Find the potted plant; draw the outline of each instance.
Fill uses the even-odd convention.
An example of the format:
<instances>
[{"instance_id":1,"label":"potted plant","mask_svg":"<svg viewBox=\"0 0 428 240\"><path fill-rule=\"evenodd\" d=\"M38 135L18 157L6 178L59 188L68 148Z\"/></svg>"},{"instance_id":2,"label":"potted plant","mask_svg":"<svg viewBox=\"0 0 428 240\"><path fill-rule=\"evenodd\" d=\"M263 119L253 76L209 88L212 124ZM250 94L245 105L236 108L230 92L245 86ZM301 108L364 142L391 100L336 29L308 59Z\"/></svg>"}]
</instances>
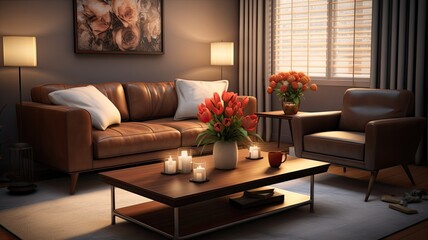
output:
<instances>
[{"instance_id":1,"label":"potted plant","mask_svg":"<svg viewBox=\"0 0 428 240\"><path fill-rule=\"evenodd\" d=\"M297 113L300 105L300 99L304 96L303 92L309 89L313 91L317 91L318 87L316 84L310 84L311 80L309 76L302 72L288 71L290 72L280 72L276 74L271 75L269 79L269 86L266 91L270 94L275 93L281 101L283 110L285 114L290 115Z\"/></svg>"},{"instance_id":2,"label":"potted plant","mask_svg":"<svg viewBox=\"0 0 428 240\"><path fill-rule=\"evenodd\" d=\"M232 169L237 167L238 151L237 143L247 141L252 142L251 136L261 139L259 135L256 133L256 129L258 122L258 118L255 114L243 116L243 110L248 104L248 97L246 97L241 101L237 101L237 94L233 92L229 92L223 91L221 98L218 93L214 93L212 98L208 98L198 106L198 112L197 116L199 120L207 124L207 129L199 134L197 138L198 146L202 144L214 144L213 153L216 169Z\"/></svg>"}]
</instances>

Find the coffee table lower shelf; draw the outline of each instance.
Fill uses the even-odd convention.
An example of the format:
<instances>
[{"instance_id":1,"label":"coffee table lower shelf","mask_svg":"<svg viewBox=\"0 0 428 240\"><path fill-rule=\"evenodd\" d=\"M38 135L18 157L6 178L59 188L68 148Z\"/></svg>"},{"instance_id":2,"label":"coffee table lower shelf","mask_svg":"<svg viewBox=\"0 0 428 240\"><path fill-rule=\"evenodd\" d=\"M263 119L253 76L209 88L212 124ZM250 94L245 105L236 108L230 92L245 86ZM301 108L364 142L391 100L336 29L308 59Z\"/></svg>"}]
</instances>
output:
<instances>
[{"instance_id":1,"label":"coffee table lower shelf","mask_svg":"<svg viewBox=\"0 0 428 240\"><path fill-rule=\"evenodd\" d=\"M247 221L273 214L281 211L306 205L313 205L313 200L309 196L279 189L275 189L275 191L283 193L285 197L284 202L279 204L267 205L245 209L240 209L232 207L229 202L229 198L242 195L242 193L235 194L177 208L171 207L155 201L152 201L116 209L112 209L112 223L115 224L115 216L119 217L157 232L167 237L175 239L181 239L193 237L202 234Z\"/></svg>"}]
</instances>

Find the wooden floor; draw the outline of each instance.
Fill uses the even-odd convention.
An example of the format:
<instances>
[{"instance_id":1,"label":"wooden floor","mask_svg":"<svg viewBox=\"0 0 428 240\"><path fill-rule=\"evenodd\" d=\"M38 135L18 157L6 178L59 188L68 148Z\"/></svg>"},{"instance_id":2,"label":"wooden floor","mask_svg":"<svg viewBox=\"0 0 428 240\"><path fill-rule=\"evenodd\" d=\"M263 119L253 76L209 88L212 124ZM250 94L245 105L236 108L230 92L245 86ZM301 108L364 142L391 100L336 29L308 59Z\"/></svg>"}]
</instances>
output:
<instances>
[{"instance_id":1,"label":"wooden floor","mask_svg":"<svg viewBox=\"0 0 428 240\"><path fill-rule=\"evenodd\" d=\"M380 170L376 180L376 182L380 182L391 185L416 189L424 190L428 192L428 166L422 166L410 165L409 167L416 184L417 185L413 186L401 166L398 166ZM428 219L412 226L401 230L387 237L383 238L383 240L414 240L427 239L428 233ZM328 173L334 174L356 179L365 180L368 184L370 177L370 172L352 168L346 168L346 172L343 171L343 167L333 165L329 167ZM266 143L260 143L261 151L286 151L290 145L282 143L278 149L276 142L270 142Z\"/></svg>"},{"instance_id":2,"label":"wooden floor","mask_svg":"<svg viewBox=\"0 0 428 240\"><path fill-rule=\"evenodd\" d=\"M427 239L428 233L428 220L423 220L423 221L397 232L386 237L381 239L382 240L416 240Z\"/></svg>"}]
</instances>

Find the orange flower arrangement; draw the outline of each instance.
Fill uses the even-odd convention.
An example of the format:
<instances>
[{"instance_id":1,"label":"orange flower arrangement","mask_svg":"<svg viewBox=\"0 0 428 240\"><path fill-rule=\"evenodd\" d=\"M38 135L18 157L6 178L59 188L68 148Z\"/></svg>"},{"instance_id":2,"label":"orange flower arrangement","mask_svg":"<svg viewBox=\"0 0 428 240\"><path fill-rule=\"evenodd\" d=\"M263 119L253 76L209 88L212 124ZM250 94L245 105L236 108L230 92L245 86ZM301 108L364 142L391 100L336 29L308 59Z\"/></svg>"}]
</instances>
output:
<instances>
[{"instance_id":1,"label":"orange flower arrangement","mask_svg":"<svg viewBox=\"0 0 428 240\"><path fill-rule=\"evenodd\" d=\"M303 92L309 89L313 91L317 91L318 87L316 84L310 84L311 80L309 76L308 76L302 72L288 71L290 72L280 72L276 74L271 75L269 79L269 86L266 91L271 95L274 91L278 97L284 102L292 102L298 105L302 96L303 98Z\"/></svg>"},{"instance_id":2,"label":"orange flower arrangement","mask_svg":"<svg viewBox=\"0 0 428 240\"><path fill-rule=\"evenodd\" d=\"M212 98L206 98L204 102L198 105L198 112L197 116L199 120L207 124L208 128L203 132L200 133L197 138L199 141L198 145L214 143L217 141L235 141L239 142L247 140L251 142L250 136L254 136L260 138L255 132L259 120L255 114L243 116L243 110L248 103L249 99L246 97L241 101L237 101L237 93L229 92L224 91L222 94L221 99L219 94L215 92Z\"/></svg>"}]
</instances>

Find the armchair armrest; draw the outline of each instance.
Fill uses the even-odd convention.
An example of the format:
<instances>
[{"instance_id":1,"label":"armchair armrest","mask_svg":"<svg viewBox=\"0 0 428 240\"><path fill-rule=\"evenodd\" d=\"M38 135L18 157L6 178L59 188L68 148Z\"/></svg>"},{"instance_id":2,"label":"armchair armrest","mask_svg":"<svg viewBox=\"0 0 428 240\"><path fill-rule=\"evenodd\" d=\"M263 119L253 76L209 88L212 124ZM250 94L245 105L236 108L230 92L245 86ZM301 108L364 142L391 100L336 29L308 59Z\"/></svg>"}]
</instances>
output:
<instances>
[{"instance_id":1,"label":"armchair armrest","mask_svg":"<svg viewBox=\"0 0 428 240\"><path fill-rule=\"evenodd\" d=\"M402 164L407 164L413 162L425 128L426 123L426 119L422 117L406 117L402 118L398 118L378 120L370 121L366 126L365 130L366 134L365 153L365 165L368 170L376 170Z\"/></svg>"},{"instance_id":2,"label":"armchair armrest","mask_svg":"<svg viewBox=\"0 0 428 240\"><path fill-rule=\"evenodd\" d=\"M293 142L296 156L301 157L302 152L303 148L303 137L308 134L319 132L336 130L338 128L341 114L341 111L326 111L324 112L309 113L301 115L297 115L293 117L291 122L293 135Z\"/></svg>"},{"instance_id":3,"label":"armchair armrest","mask_svg":"<svg viewBox=\"0 0 428 240\"><path fill-rule=\"evenodd\" d=\"M90 115L86 110L64 106L50 105L32 102L23 102L22 111L23 116L22 121L23 133L22 131L23 140L31 144L34 150L34 155L36 160L55 168L69 173L79 171L90 169L92 168L92 128Z\"/></svg>"}]
</instances>

